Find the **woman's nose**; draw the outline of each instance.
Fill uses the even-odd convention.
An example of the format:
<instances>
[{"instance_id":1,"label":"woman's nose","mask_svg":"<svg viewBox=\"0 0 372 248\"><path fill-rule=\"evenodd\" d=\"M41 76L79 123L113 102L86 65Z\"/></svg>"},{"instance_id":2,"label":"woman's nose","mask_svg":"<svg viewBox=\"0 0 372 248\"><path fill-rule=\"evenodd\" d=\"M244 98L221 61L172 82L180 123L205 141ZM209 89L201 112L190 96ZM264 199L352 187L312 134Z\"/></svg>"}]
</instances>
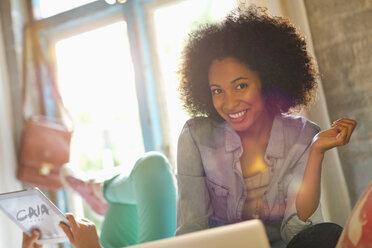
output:
<instances>
[{"instance_id":1,"label":"woman's nose","mask_svg":"<svg viewBox=\"0 0 372 248\"><path fill-rule=\"evenodd\" d=\"M239 102L237 98L232 94L225 94L224 100L224 104L223 107L225 111L229 112L234 110L238 104Z\"/></svg>"}]
</instances>

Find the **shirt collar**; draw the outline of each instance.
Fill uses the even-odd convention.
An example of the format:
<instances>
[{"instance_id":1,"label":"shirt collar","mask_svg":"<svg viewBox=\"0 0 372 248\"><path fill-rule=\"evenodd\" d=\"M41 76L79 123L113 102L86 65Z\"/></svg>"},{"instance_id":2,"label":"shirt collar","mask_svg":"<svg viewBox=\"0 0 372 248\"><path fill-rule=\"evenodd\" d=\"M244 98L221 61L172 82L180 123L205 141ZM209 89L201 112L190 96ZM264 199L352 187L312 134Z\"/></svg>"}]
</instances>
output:
<instances>
[{"instance_id":1,"label":"shirt collar","mask_svg":"<svg viewBox=\"0 0 372 248\"><path fill-rule=\"evenodd\" d=\"M275 157L280 158L284 156L284 132L283 128L284 128L282 120L281 115L276 115L273 121L272 129L271 130L269 142L266 151L265 157Z\"/></svg>"},{"instance_id":2,"label":"shirt collar","mask_svg":"<svg viewBox=\"0 0 372 248\"><path fill-rule=\"evenodd\" d=\"M279 158L284 156L284 143L283 124L279 115L276 115L273 121L273 124L271 129L269 142L267 147L265 157L277 157ZM228 122L224 121L222 124L225 131L225 148L227 152L231 152L242 147L241 141L239 136L236 132L231 126Z\"/></svg>"},{"instance_id":3,"label":"shirt collar","mask_svg":"<svg viewBox=\"0 0 372 248\"><path fill-rule=\"evenodd\" d=\"M225 135L225 148L227 152L231 152L239 148L242 146L241 141L239 136L236 132L231 126L228 122L224 121L223 123L225 131L224 133Z\"/></svg>"}]
</instances>

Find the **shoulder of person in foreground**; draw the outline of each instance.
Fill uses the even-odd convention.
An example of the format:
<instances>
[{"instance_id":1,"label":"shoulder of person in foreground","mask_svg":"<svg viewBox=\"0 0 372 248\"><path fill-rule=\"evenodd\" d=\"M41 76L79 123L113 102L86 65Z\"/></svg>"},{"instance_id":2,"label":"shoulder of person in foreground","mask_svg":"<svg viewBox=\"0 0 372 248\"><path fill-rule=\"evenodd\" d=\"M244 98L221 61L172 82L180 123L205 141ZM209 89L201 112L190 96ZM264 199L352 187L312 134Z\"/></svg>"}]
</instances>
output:
<instances>
[{"instance_id":1,"label":"shoulder of person in foreground","mask_svg":"<svg viewBox=\"0 0 372 248\"><path fill-rule=\"evenodd\" d=\"M372 190L372 180L366 188L364 192L359 198L355 205L347 221L336 248L347 248L368 247L372 247Z\"/></svg>"}]
</instances>

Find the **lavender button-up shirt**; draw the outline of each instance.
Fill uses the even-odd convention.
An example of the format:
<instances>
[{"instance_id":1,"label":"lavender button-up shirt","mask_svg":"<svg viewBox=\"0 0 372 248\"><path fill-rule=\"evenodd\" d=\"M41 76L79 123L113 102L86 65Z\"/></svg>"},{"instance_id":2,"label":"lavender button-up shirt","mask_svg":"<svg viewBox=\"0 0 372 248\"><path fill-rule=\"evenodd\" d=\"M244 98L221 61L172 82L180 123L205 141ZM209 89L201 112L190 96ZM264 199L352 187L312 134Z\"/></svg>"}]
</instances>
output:
<instances>
[{"instance_id":1,"label":"lavender button-up shirt","mask_svg":"<svg viewBox=\"0 0 372 248\"><path fill-rule=\"evenodd\" d=\"M177 216L177 234L181 234L200 230L219 225L234 223L242 221L242 212L247 193L241 169L240 160L243 151L240 138L233 128L226 122L218 122L206 117L197 117L187 121L180 135L178 143L177 170L178 193ZM261 219L265 225L272 247L282 247L292 239L295 234L315 223L323 222L320 207L305 223L299 219L296 212L295 201L297 193L301 184L309 153L309 148L313 138L319 131L319 127L305 118L286 115L277 115L274 119L269 141L264 158L269 167L270 173L270 182L267 190L263 197L264 215Z\"/></svg>"}]
</instances>

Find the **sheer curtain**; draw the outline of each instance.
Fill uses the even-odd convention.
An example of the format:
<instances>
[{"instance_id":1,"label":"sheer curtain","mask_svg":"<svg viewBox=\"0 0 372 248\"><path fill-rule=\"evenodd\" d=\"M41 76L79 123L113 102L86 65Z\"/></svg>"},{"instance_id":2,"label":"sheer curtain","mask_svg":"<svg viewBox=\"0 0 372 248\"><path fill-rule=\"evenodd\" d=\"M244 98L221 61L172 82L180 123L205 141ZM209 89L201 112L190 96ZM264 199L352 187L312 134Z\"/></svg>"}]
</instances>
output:
<instances>
[{"instance_id":1,"label":"sheer curtain","mask_svg":"<svg viewBox=\"0 0 372 248\"><path fill-rule=\"evenodd\" d=\"M323 163L322 175L321 196L322 211L325 221L328 221L336 223L342 226L346 223L347 219L351 212L351 203L345 179L338 154L337 149L332 149L326 153ZM245 0L244 4L249 4L253 3L259 6L264 6L268 8L270 14L275 15L283 16L288 18L298 27L301 34L306 37L309 51L315 57L310 30L305 7L303 0L294 1L288 0ZM319 80L319 85L316 102L308 113L304 113L309 119L317 123L321 128L323 130L330 128L331 123L327 109L327 105L322 86L322 84Z\"/></svg>"},{"instance_id":2,"label":"sheer curtain","mask_svg":"<svg viewBox=\"0 0 372 248\"><path fill-rule=\"evenodd\" d=\"M16 166L16 159L13 136L10 99L9 81L5 57L5 52L3 40L3 32L1 22L0 25L0 193L11 191L20 190L22 185L17 181L15 176ZM0 247L21 247L22 233L20 229L12 222L9 219L3 212L0 212Z\"/></svg>"}]
</instances>

